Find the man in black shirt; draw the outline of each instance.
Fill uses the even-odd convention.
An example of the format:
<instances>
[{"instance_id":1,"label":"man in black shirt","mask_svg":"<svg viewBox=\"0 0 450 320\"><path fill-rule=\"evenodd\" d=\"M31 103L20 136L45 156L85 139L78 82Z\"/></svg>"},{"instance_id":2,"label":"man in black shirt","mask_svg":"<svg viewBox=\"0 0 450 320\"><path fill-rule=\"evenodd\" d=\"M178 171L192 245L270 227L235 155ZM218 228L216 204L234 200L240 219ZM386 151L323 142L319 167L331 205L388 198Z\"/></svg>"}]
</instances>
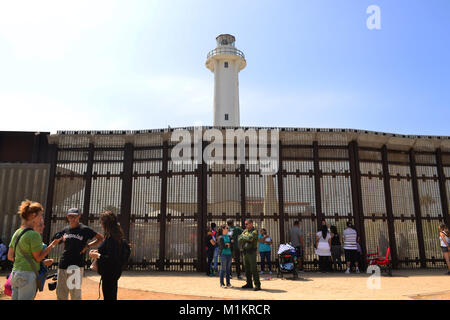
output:
<instances>
[{"instance_id":1,"label":"man in black shirt","mask_svg":"<svg viewBox=\"0 0 450 320\"><path fill-rule=\"evenodd\" d=\"M211 271L212 264L216 242L214 240L211 229L209 230L205 239L205 247L207 256L206 275L209 276L214 275Z\"/></svg>"},{"instance_id":2,"label":"man in black shirt","mask_svg":"<svg viewBox=\"0 0 450 320\"><path fill-rule=\"evenodd\" d=\"M79 222L80 216L78 209L74 208L68 210L67 214L67 218L69 222L69 226L56 234L53 238L63 238L64 249L58 265L58 278L56 292L58 300L67 300L70 292L71 300L81 300L81 282L83 274L85 260L84 254L87 250L103 241L103 236L95 231ZM88 241L95 238L90 244Z\"/></svg>"}]
</instances>

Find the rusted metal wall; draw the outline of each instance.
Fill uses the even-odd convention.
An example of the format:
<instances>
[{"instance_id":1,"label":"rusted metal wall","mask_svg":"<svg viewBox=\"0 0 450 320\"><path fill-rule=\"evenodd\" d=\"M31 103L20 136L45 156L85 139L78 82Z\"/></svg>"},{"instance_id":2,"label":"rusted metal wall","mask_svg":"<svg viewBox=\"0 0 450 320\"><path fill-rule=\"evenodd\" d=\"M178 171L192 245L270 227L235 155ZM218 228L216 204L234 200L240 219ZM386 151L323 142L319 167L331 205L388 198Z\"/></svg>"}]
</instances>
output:
<instances>
[{"instance_id":1,"label":"rusted metal wall","mask_svg":"<svg viewBox=\"0 0 450 320\"><path fill-rule=\"evenodd\" d=\"M22 200L27 199L41 203L46 210L46 200L50 165L46 164L0 164L0 236L4 243L8 245L13 234L20 225L21 220L18 214L18 208Z\"/></svg>"}]
</instances>

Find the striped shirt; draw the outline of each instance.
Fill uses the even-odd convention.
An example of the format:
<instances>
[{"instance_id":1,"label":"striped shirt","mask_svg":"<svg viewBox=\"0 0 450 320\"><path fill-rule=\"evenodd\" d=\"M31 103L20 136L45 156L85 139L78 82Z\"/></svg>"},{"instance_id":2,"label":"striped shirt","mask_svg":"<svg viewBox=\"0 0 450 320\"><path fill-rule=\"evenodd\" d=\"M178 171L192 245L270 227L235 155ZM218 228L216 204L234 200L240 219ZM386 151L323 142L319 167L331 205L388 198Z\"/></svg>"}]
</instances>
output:
<instances>
[{"instance_id":1,"label":"striped shirt","mask_svg":"<svg viewBox=\"0 0 450 320\"><path fill-rule=\"evenodd\" d=\"M346 228L343 233L344 247L345 250L357 250L357 233L354 229L350 228Z\"/></svg>"}]
</instances>

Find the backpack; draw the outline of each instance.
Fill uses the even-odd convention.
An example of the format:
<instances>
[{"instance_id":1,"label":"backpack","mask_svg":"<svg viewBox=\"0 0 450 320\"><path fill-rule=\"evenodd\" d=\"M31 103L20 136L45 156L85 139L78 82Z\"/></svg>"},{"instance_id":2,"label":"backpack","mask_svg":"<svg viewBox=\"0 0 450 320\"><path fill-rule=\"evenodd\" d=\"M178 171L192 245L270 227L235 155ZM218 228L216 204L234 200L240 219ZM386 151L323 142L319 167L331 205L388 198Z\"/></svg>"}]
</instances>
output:
<instances>
[{"instance_id":1,"label":"backpack","mask_svg":"<svg viewBox=\"0 0 450 320\"><path fill-rule=\"evenodd\" d=\"M242 234L243 230L240 228L236 226L233 226L232 233L232 238L234 243L232 249L232 250L237 251L241 248L239 246L239 241L238 239L241 234Z\"/></svg>"},{"instance_id":2,"label":"backpack","mask_svg":"<svg viewBox=\"0 0 450 320\"><path fill-rule=\"evenodd\" d=\"M120 257L119 257L122 269L123 270L125 270L127 268L131 253L131 248L127 241L124 238L121 243L120 253Z\"/></svg>"}]
</instances>

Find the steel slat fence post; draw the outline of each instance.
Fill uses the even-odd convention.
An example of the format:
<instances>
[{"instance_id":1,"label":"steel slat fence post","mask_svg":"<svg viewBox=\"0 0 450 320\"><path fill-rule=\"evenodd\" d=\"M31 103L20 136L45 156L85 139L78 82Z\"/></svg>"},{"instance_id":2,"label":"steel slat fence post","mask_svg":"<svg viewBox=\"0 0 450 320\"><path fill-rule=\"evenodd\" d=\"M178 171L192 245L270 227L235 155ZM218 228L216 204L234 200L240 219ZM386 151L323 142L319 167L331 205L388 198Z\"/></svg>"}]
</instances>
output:
<instances>
[{"instance_id":1,"label":"steel slat fence post","mask_svg":"<svg viewBox=\"0 0 450 320\"><path fill-rule=\"evenodd\" d=\"M443 167L442 156L442 152L440 148L439 147L436 151L436 157L437 169L439 181L440 196L442 209L443 218L446 225L448 226L450 225L450 221L449 204L447 200L446 179Z\"/></svg>"},{"instance_id":2,"label":"steel slat fence post","mask_svg":"<svg viewBox=\"0 0 450 320\"><path fill-rule=\"evenodd\" d=\"M92 180L92 176L94 157L94 144L90 142L89 146L87 167L85 175L85 186L84 201L82 214L81 221L83 224L88 225L89 221L90 208L91 190Z\"/></svg>"},{"instance_id":3,"label":"steel slat fence post","mask_svg":"<svg viewBox=\"0 0 450 320\"><path fill-rule=\"evenodd\" d=\"M385 196L386 209L388 224L389 242L390 252L392 259L392 264L394 269L396 269L398 265L397 245L396 243L394 222L394 218L393 211L391 190L390 181L390 177L388 161L388 157L387 146L383 144L382 151L382 155L383 177Z\"/></svg>"},{"instance_id":4,"label":"steel slat fence post","mask_svg":"<svg viewBox=\"0 0 450 320\"><path fill-rule=\"evenodd\" d=\"M280 243L285 243L285 225L284 227L285 222L284 201L283 177L283 169L282 148L282 144L281 140L279 140L278 161L278 169L277 176L278 188L279 220Z\"/></svg>"},{"instance_id":5,"label":"steel slat fence post","mask_svg":"<svg viewBox=\"0 0 450 320\"><path fill-rule=\"evenodd\" d=\"M160 173L161 183L161 192L160 221L160 232L159 255L159 260L158 267L159 271L164 271L165 262L166 246L166 217L167 197L168 161L169 161L168 156L168 142L166 139L163 143L163 152L162 169Z\"/></svg>"},{"instance_id":6,"label":"steel slat fence post","mask_svg":"<svg viewBox=\"0 0 450 320\"><path fill-rule=\"evenodd\" d=\"M323 217L322 209L321 194L321 177L319 161L319 157L318 142L314 140L313 145L313 150L314 172L314 176L315 192L316 214L316 218L317 228L319 228L321 221Z\"/></svg>"},{"instance_id":7,"label":"steel slat fence post","mask_svg":"<svg viewBox=\"0 0 450 320\"><path fill-rule=\"evenodd\" d=\"M207 226L207 220L206 216L207 208L207 164L203 160L203 151L206 146L207 142L202 140L201 155L198 155L198 159L199 161L197 169L197 212L198 210L197 219L197 271L202 272L206 272L205 267L205 263L206 257L204 245L203 241L206 236Z\"/></svg>"},{"instance_id":8,"label":"steel slat fence post","mask_svg":"<svg viewBox=\"0 0 450 320\"><path fill-rule=\"evenodd\" d=\"M130 240L129 237L130 225L131 213L132 189L133 157L134 148L132 143L126 143L125 146L123 164L122 189L121 203L120 218L119 220L123 230L125 239Z\"/></svg>"},{"instance_id":9,"label":"steel slat fence post","mask_svg":"<svg viewBox=\"0 0 450 320\"><path fill-rule=\"evenodd\" d=\"M352 204L353 212L355 223L358 229L360 238L360 244L362 252L362 256L365 257L367 251L366 246L366 240L364 220L364 214L362 197L361 184L361 178L359 158L359 154L358 145L356 141L351 141L348 146L349 160L351 179L352 200ZM361 267L364 269L366 266L366 262L364 258L362 261L363 265Z\"/></svg>"},{"instance_id":10,"label":"steel slat fence post","mask_svg":"<svg viewBox=\"0 0 450 320\"><path fill-rule=\"evenodd\" d=\"M411 173L414 204L415 213L418 244L419 250L420 262L421 268L426 268L426 258L424 242L421 214L420 197L418 186L417 174L416 170L415 157L415 151L411 148L409 152L410 164L410 169Z\"/></svg>"},{"instance_id":11,"label":"steel slat fence post","mask_svg":"<svg viewBox=\"0 0 450 320\"><path fill-rule=\"evenodd\" d=\"M248 218L246 210L246 185L245 168L245 164L241 164L240 167L240 179L241 199L241 225L244 225L245 219Z\"/></svg>"},{"instance_id":12,"label":"steel slat fence post","mask_svg":"<svg viewBox=\"0 0 450 320\"><path fill-rule=\"evenodd\" d=\"M44 243L50 243L52 215L53 213L52 209L53 205L54 188L55 184L55 179L57 160L57 148L56 144L50 144L49 147L49 151L50 169L49 171L47 196L45 208L44 226L45 224L44 233L44 238L43 236Z\"/></svg>"}]
</instances>

